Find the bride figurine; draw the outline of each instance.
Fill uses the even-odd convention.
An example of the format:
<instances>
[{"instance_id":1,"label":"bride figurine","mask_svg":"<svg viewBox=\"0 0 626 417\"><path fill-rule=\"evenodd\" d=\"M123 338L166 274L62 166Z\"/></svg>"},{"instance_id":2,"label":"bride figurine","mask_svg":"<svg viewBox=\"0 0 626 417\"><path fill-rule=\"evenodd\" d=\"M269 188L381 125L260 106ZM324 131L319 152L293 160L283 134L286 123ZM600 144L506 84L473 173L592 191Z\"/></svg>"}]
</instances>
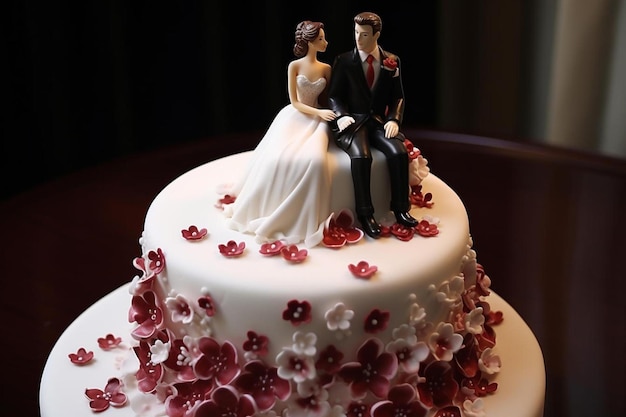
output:
<instances>
[{"instance_id":1,"label":"bride figurine","mask_svg":"<svg viewBox=\"0 0 626 417\"><path fill-rule=\"evenodd\" d=\"M337 117L331 109L321 107L331 75L331 66L317 59L317 54L326 50L328 43L325 36L323 23L306 20L296 26L294 52L296 59L288 64L288 90L290 103L279 111L253 153L245 174L229 193L236 198L234 202L223 207L229 227L240 232L255 234L257 243L264 243L280 240L287 244L302 243L309 248L321 243L325 223L330 215L330 190L331 182L328 158L328 146L330 134L328 123Z\"/></svg>"}]
</instances>

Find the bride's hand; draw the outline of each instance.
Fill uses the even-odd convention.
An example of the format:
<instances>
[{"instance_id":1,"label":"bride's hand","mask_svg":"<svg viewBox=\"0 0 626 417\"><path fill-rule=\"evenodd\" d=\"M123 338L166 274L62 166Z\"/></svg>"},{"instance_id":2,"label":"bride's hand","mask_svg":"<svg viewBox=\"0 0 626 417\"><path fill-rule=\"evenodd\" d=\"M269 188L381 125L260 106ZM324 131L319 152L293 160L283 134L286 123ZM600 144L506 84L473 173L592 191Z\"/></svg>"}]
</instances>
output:
<instances>
[{"instance_id":1,"label":"bride's hand","mask_svg":"<svg viewBox=\"0 0 626 417\"><path fill-rule=\"evenodd\" d=\"M324 120L327 121L331 121L336 119L336 115L332 110L328 109L320 109L318 112L318 116Z\"/></svg>"}]
</instances>

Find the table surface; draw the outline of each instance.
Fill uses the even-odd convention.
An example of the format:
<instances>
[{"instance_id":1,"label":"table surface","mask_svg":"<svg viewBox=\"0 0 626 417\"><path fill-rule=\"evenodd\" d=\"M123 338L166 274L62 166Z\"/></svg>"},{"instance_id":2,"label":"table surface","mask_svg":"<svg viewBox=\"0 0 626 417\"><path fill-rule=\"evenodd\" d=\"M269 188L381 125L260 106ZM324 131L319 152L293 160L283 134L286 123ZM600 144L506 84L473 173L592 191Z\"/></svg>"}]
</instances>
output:
<instances>
[{"instance_id":1,"label":"table surface","mask_svg":"<svg viewBox=\"0 0 626 417\"><path fill-rule=\"evenodd\" d=\"M547 385L545 415L568 417L598 415L614 417L626 415L626 334L626 304L622 299L626 289L623 257L626 253L626 161L564 149L440 131L407 129L405 133L429 161L431 171L450 185L466 204L475 248L480 261L493 281L492 288L517 310L535 334L544 353ZM130 261L141 253L138 242L148 205L165 185L191 168L216 158L254 148L262 133L252 132L202 140L142 154L129 156L76 172L0 202L0 229L4 235L0 259L4 268L2 282L7 291L0 307L6 324L2 346L5 374L0 395L0 404L15 404L23 417L38 416L39 385L45 361L58 338L77 316L103 296L130 281L137 272Z\"/></svg>"}]
</instances>

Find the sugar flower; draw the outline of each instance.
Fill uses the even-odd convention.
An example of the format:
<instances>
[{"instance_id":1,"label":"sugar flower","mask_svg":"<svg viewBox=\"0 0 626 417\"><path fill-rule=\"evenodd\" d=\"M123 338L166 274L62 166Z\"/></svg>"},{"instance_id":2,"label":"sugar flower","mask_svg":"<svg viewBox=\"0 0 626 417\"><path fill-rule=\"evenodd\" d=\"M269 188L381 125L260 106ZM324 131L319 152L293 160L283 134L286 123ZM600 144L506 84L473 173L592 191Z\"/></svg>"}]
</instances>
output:
<instances>
[{"instance_id":1,"label":"sugar flower","mask_svg":"<svg viewBox=\"0 0 626 417\"><path fill-rule=\"evenodd\" d=\"M117 378L110 378L103 390L95 388L88 388L85 390L85 394L89 400L89 407L95 412L100 412L109 408L109 406L119 407L125 404L127 400L126 394L121 390L122 386L121 380Z\"/></svg>"},{"instance_id":2,"label":"sugar flower","mask_svg":"<svg viewBox=\"0 0 626 417\"><path fill-rule=\"evenodd\" d=\"M343 303L337 302L334 307L328 310L325 314L325 318L327 322L327 328L332 331L339 330L346 330L350 328L350 321L354 316L354 311L347 309Z\"/></svg>"}]
</instances>

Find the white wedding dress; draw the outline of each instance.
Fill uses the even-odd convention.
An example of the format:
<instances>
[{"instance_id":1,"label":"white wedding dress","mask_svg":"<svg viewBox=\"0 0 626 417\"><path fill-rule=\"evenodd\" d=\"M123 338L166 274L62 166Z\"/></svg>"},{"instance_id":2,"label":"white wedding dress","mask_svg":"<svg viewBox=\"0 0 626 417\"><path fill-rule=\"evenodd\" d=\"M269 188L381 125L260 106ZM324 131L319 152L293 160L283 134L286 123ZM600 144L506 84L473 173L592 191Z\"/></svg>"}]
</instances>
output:
<instances>
[{"instance_id":1,"label":"white wedding dress","mask_svg":"<svg viewBox=\"0 0 626 417\"><path fill-rule=\"evenodd\" d=\"M280 240L287 244L302 243L310 248L322 241L324 224L330 215L330 190L331 184L328 149L330 131L327 122L318 117L302 113L289 104L280 110L254 151L245 174L229 193L236 197L234 203L224 206L224 214L229 217L228 226L237 231L254 234L257 242L262 243ZM317 106L317 98L326 86L326 80L322 78L311 82L303 74L296 77L298 100L311 106Z\"/></svg>"}]
</instances>

